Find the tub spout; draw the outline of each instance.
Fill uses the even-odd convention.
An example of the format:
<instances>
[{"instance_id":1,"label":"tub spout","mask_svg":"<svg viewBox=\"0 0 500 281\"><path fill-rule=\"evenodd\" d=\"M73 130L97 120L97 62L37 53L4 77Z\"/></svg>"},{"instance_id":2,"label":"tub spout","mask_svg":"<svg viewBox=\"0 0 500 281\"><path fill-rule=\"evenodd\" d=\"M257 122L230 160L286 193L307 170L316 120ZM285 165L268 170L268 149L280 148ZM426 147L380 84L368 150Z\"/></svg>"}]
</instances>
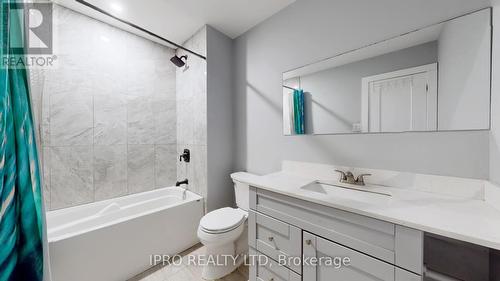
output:
<instances>
[{"instance_id":1,"label":"tub spout","mask_svg":"<svg viewBox=\"0 0 500 281\"><path fill-rule=\"evenodd\" d=\"M182 185L183 184L189 185L188 184L188 179L186 179L182 181L177 181L176 184L177 187Z\"/></svg>"},{"instance_id":2,"label":"tub spout","mask_svg":"<svg viewBox=\"0 0 500 281\"><path fill-rule=\"evenodd\" d=\"M186 195L188 188L188 179L186 179L182 181L177 181L176 184L177 187L182 185L184 184L187 186L184 189L182 197L183 201L184 200L186 199Z\"/></svg>"}]
</instances>

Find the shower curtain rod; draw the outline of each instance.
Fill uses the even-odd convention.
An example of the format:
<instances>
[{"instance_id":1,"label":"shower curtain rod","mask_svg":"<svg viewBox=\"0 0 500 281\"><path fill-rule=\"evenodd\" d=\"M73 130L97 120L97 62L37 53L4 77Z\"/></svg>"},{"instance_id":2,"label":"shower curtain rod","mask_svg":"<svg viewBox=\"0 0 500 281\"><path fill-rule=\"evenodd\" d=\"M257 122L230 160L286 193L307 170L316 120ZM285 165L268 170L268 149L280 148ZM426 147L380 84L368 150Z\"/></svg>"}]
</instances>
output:
<instances>
[{"instance_id":1,"label":"shower curtain rod","mask_svg":"<svg viewBox=\"0 0 500 281\"><path fill-rule=\"evenodd\" d=\"M151 36L166 42L189 53L206 60L206 57L191 50L173 42L152 32L134 24L128 21L122 19L113 15L94 5L84 0L74 0L77 2L105 15L110 17L122 23L126 24L147 34Z\"/></svg>"}]
</instances>

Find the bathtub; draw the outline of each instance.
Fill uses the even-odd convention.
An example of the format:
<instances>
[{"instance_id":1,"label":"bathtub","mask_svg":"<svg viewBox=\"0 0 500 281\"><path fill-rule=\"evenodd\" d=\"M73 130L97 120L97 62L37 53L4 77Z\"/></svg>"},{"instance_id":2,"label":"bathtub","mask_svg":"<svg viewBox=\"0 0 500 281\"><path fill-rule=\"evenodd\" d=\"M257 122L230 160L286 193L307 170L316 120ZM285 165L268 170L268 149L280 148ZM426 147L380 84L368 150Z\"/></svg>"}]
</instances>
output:
<instances>
[{"instance_id":1,"label":"bathtub","mask_svg":"<svg viewBox=\"0 0 500 281\"><path fill-rule=\"evenodd\" d=\"M47 212L47 224L52 276L54 281L123 281L151 267L150 256L155 254L174 255L198 243L197 228L200 220L203 215L203 198L189 191L183 200L183 189L175 187L168 187L151 191L64 209Z\"/></svg>"}]
</instances>

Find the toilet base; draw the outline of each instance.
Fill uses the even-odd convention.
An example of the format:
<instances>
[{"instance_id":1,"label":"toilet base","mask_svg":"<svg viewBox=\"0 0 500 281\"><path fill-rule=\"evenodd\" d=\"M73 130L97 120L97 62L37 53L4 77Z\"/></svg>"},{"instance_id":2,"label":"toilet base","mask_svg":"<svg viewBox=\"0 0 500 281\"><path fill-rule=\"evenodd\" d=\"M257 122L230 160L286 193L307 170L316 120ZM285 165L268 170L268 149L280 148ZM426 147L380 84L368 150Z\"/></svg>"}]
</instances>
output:
<instances>
[{"instance_id":1,"label":"toilet base","mask_svg":"<svg viewBox=\"0 0 500 281\"><path fill-rule=\"evenodd\" d=\"M203 267L202 276L203 280L212 280L219 279L231 273L242 265L248 252L248 227L246 221L242 226L243 230L237 239L224 244L219 244L207 243L207 241L201 241L206 248L205 259L209 259L216 262L214 263L208 263Z\"/></svg>"},{"instance_id":2,"label":"toilet base","mask_svg":"<svg viewBox=\"0 0 500 281\"><path fill-rule=\"evenodd\" d=\"M219 279L231 273L239 267L243 262L245 257L245 253L235 255L235 243L231 243L224 245L218 245L217 247L211 248L207 247L206 250L207 259L209 259L215 263L210 262L203 267L202 276L203 280L212 280Z\"/></svg>"}]
</instances>

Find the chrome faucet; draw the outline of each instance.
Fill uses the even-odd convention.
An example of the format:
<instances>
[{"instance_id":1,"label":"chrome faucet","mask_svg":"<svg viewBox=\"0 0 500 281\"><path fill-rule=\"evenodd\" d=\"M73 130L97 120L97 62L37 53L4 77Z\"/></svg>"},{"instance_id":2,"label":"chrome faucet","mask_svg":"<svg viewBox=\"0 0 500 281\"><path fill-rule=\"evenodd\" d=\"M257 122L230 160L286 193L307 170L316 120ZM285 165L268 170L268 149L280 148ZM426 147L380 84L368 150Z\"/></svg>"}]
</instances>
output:
<instances>
[{"instance_id":1,"label":"chrome faucet","mask_svg":"<svg viewBox=\"0 0 500 281\"><path fill-rule=\"evenodd\" d=\"M339 181L339 182L344 183L363 186L365 185L364 178L366 176L371 176L371 174L360 174L356 179L353 174L353 173L349 171L345 172L340 170L334 170L340 174Z\"/></svg>"}]
</instances>

